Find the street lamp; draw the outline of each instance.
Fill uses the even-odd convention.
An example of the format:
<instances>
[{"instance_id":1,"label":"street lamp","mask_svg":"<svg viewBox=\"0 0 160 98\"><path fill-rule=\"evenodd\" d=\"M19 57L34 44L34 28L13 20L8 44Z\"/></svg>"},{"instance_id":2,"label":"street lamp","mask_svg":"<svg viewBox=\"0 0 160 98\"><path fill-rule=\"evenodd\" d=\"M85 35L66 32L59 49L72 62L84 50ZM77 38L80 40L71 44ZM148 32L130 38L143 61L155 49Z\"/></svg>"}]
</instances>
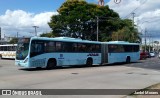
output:
<instances>
[{"instance_id":1,"label":"street lamp","mask_svg":"<svg viewBox=\"0 0 160 98\"><path fill-rule=\"evenodd\" d=\"M33 26L31 27L35 28L35 36L37 36L37 28L40 28L37 26Z\"/></svg>"}]
</instances>

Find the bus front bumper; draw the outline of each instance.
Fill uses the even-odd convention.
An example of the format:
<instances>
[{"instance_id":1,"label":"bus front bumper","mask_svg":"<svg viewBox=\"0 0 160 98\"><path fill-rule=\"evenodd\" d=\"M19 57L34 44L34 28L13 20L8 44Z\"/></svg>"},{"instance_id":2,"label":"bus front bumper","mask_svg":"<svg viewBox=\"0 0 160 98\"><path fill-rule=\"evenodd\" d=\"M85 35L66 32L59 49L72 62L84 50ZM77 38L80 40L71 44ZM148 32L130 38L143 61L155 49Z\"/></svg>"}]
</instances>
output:
<instances>
[{"instance_id":1,"label":"bus front bumper","mask_svg":"<svg viewBox=\"0 0 160 98\"><path fill-rule=\"evenodd\" d=\"M25 61L16 60L15 63L15 65L20 67L29 68L29 64L24 62Z\"/></svg>"}]
</instances>

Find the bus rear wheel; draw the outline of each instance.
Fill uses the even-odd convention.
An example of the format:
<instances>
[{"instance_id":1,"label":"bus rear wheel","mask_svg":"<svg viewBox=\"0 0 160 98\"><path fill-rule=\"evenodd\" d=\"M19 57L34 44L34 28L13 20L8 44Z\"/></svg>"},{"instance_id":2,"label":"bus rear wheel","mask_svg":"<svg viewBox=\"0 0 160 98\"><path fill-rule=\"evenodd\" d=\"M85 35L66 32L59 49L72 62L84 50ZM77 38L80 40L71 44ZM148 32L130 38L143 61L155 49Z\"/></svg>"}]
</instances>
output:
<instances>
[{"instance_id":1,"label":"bus rear wheel","mask_svg":"<svg viewBox=\"0 0 160 98\"><path fill-rule=\"evenodd\" d=\"M46 69L47 68L48 69L52 69L56 67L56 60L55 59L51 59L49 60L48 61Z\"/></svg>"},{"instance_id":2,"label":"bus rear wheel","mask_svg":"<svg viewBox=\"0 0 160 98\"><path fill-rule=\"evenodd\" d=\"M88 66L92 66L93 64L93 59L92 58L88 58L86 62L87 67Z\"/></svg>"},{"instance_id":3,"label":"bus rear wheel","mask_svg":"<svg viewBox=\"0 0 160 98\"><path fill-rule=\"evenodd\" d=\"M126 62L127 64L130 63L130 57L127 57Z\"/></svg>"},{"instance_id":4,"label":"bus rear wheel","mask_svg":"<svg viewBox=\"0 0 160 98\"><path fill-rule=\"evenodd\" d=\"M2 59L2 55L0 55L0 61Z\"/></svg>"}]
</instances>

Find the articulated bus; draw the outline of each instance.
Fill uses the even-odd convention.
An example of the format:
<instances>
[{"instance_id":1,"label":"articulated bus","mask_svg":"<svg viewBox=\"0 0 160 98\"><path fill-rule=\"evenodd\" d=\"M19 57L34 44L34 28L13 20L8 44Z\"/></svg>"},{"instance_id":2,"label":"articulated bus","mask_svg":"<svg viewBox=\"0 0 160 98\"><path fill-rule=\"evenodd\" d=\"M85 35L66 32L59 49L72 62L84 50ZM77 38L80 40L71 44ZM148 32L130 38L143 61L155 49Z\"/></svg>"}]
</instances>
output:
<instances>
[{"instance_id":1,"label":"articulated bus","mask_svg":"<svg viewBox=\"0 0 160 98\"><path fill-rule=\"evenodd\" d=\"M135 43L131 43L120 41L114 42L103 42L91 41L73 38L65 37L48 38L44 37L33 37L31 38L25 38L19 39L17 47L15 64L22 67L29 68L40 68L38 67L44 68L51 69L55 67L56 66L61 66L82 65L86 65L88 66L106 64L110 63L123 62L128 62L126 63L138 61L140 56L139 51L139 44Z\"/></svg>"},{"instance_id":2,"label":"articulated bus","mask_svg":"<svg viewBox=\"0 0 160 98\"><path fill-rule=\"evenodd\" d=\"M0 59L4 58L15 59L16 55L16 50L17 44L7 44L3 45L0 45Z\"/></svg>"}]
</instances>

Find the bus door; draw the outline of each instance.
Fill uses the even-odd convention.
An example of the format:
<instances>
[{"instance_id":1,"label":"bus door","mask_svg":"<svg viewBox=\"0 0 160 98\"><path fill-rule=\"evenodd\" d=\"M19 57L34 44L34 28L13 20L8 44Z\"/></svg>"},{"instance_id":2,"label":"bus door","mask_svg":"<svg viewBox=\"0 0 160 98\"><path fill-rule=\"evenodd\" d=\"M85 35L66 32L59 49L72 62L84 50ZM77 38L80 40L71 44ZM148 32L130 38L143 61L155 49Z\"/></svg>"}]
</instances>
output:
<instances>
[{"instance_id":1,"label":"bus door","mask_svg":"<svg viewBox=\"0 0 160 98\"><path fill-rule=\"evenodd\" d=\"M108 45L106 44L102 44L101 50L102 48L101 52L102 50L102 56L101 61L102 59L102 64L107 63L108 63Z\"/></svg>"}]
</instances>

